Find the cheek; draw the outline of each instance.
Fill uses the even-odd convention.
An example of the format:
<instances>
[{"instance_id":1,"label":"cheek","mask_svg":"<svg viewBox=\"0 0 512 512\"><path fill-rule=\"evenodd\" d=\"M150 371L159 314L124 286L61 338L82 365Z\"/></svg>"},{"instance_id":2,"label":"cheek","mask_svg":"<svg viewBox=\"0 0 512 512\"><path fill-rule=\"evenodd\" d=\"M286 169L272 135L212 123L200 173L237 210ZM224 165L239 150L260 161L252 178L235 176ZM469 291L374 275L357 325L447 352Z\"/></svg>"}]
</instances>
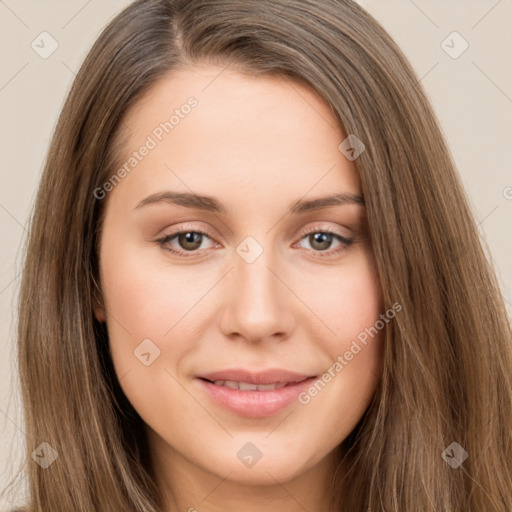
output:
<instances>
[{"instance_id":1,"label":"cheek","mask_svg":"<svg viewBox=\"0 0 512 512\"><path fill-rule=\"evenodd\" d=\"M345 266L319 277L315 276L314 282L310 277L304 283L304 293L311 308L324 323L326 335L324 338L330 354L336 356L342 351L346 350L345 346L353 339L375 324L382 312L383 302L380 283L373 257L369 249L361 248Z\"/></svg>"},{"instance_id":2,"label":"cheek","mask_svg":"<svg viewBox=\"0 0 512 512\"><path fill-rule=\"evenodd\" d=\"M124 253L117 248L111 251L106 248L102 263L102 282L105 293L105 301L106 309L112 320L110 324L121 326L133 336L160 339L179 321L204 293L211 278L206 272L197 270L187 270L183 267L170 265L162 257L154 258L156 251L143 251L132 247Z\"/></svg>"},{"instance_id":3,"label":"cheek","mask_svg":"<svg viewBox=\"0 0 512 512\"><path fill-rule=\"evenodd\" d=\"M186 342L192 335L186 314L204 293L204 287L184 279L189 276L181 269L174 269L165 263L152 261L147 255L152 251L139 252L134 248L124 251L119 247L106 246L102 261L102 283L105 294L105 303L107 314L110 352L114 367L122 389L135 409L148 424L155 420L155 412L166 418L167 424L172 424L172 416L166 417L163 411L164 404L170 404L182 414L201 415L200 411L194 409L194 402L183 396L182 389L173 378L179 371L181 362L193 348L192 344Z\"/></svg>"},{"instance_id":4,"label":"cheek","mask_svg":"<svg viewBox=\"0 0 512 512\"><path fill-rule=\"evenodd\" d=\"M121 377L129 372L140 372L149 358L153 370L161 364L160 356L164 351L163 340L165 335L185 312L185 306L189 301L187 295L193 295L193 291L168 270L160 268L136 247L124 245L122 240L107 236L101 255L101 276L109 336L111 354L117 374ZM150 357L141 355L149 353ZM146 381L142 378L141 385Z\"/></svg>"},{"instance_id":5,"label":"cheek","mask_svg":"<svg viewBox=\"0 0 512 512\"><path fill-rule=\"evenodd\" d=\"M339 440L353 428L369 404L378 383L382 369L383 343L385 327L392 319L386 316L387 323L380 318L384 312L380 283L372 255L368 249L358 254L349 271L332 273L329 280L325 280L322 294L318 286L312 287L309 296L311 307L324 322L327 328L321 342L322 350L326 355L321 381L307 390L299 401L309 410L315 410L315 414L332 427L332 438ZM339 425L346 429L340 437ZM315 336L312 330L309 336Z\"/></svg>"}]
</instances>

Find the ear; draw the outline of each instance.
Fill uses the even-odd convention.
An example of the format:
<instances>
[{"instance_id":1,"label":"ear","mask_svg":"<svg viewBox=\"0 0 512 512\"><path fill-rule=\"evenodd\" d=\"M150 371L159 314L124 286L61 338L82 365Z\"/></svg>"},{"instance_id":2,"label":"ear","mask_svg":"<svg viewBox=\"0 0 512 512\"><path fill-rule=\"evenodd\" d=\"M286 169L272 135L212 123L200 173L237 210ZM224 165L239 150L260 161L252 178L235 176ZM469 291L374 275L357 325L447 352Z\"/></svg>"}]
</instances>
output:
<instances>
[{"instance_id":1,"label":"ear","mask_svg":"<svg viewBox=\"0 0 512 512\"><path fill-rule=\"evenodd\" d=\"M92 279L94 284L93 293L93 312L94 316L98 321L103 323L106 322L106 314L103 297L103 294L100 287L97 282L93 275Z\"/></svg>"},{"instance_id":2,"label":"ear","mask_svg":"<svg viewBox=\"0 0 512 512\"><path fill-rule=\"evenodd\" d=\"M97 301L93 308L94 315L96 319L97 320L102 323L106 322L106 316L104 306L98 302Z\"/></svg>"}]
</instances>

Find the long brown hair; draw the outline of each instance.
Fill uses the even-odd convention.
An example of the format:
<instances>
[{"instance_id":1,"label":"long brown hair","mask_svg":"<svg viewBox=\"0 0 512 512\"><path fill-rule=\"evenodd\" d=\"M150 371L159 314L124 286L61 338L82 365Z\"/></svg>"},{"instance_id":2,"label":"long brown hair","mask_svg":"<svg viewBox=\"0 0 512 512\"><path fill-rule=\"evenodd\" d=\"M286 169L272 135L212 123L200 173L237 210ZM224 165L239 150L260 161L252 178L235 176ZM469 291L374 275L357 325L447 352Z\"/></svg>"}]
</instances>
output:
<instances>
[{"instance_id":1,"label":"long brown hair","mask_svg":"<svg viewBox=\"0 0 512 512\"><path fill-rule=\"evenodd\" d=\"M115 173L123 115L162 75L202 60L256 75L277 75L312 86L325 101L346 133L356 135L367 148L355 162L362 181L370 232L386 308L398 301L404 309L385 330L384 371L371 405L342 446L343 469L332 476L332 511L400 512L509 512L512 501L512 337L504 303L439 125L415 72L390 36L368 13L350 0L138 0L121 12L106 28L86 58L64 106L51 143L34 210L19 301L19 365L28 449L24 466L30 489L27 511L159 511L162 504L153 478L142 421L122 392L110 361L106 329L93 317L98 242L103 204L93 193ZM59 458L45 470L33 461L30 453L44 441L58 452ZM468 456L459 466L447 461L462 449Z\"/></svg>"}]
</instances>

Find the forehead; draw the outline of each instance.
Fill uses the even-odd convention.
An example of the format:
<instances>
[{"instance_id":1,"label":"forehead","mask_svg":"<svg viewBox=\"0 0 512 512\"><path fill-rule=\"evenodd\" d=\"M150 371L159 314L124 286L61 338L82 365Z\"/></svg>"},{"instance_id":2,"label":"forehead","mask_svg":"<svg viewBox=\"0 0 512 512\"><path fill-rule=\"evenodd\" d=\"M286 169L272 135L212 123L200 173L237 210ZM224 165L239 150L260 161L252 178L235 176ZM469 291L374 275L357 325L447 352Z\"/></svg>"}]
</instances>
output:
<instances>
[{"instance_id":1,"label":"forehead","mask_svg":"<svg viewBox=\"0 0 512 512\"><path fill-rule=\"evenodd\" d=\"M130 158L138 158L136 163L118 188L138 197L143 193L153 193L165 186L187 188L200 193L216 189L220 194L232 191L246 194L251 192L268 196L275 193L290 195L290 199L297 199L313 188L331 192L340 191L357 194L360 190L359 179L353 163L345 158L337 147L346 137L330 109L312 89L285 77L269 76L252 76L229 69L208 65L199 65L170 72L153 85L126 114L122 124L127 128L123 141L120 164L126 164ZM142 157L132 155L145 145L152 148Z\"/></svg>"}]
</instances>

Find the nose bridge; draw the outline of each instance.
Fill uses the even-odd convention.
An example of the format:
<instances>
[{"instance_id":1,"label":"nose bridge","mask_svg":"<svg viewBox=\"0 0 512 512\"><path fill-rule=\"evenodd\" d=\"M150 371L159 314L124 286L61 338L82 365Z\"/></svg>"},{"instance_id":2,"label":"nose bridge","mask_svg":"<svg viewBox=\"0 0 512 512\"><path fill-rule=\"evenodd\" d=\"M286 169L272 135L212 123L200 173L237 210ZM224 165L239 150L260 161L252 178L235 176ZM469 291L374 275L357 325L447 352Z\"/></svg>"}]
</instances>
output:
<instances>
[{"instance_id":1,"label":"nose bridge","mask_svg":"<svg viewBox=\"0 0 512 512\"><path fill-rule=\"evenodd\" d=\"M236 263L234 270L235 275L233 277L235 281L236 293L238 297L238 302L242 304L246 307L252 305L250 309L255 312L257 304L269 309L273 305L275 310L279 300L277 296L282 291L278 289L278 282L273 273L268 269L273 267L270 259L262 255L255 261L251 263L247 263L241 259Z\"/></svg>"},{"instance_id":2,"label":"nose bridge","mask_svg":"<svg viewBox=\"0 0 512 512\"><path fill-rule=\"evenodd\" d=\"M269 248L265 248L249 236L237 247L233 263L233 269L229 275L230 291L229 295L230 299L225 305L223 316L222 326L225 333L231 335L237 334L252 341L262 340L273 335L288 335L292 325L292 314L289 293L277 277L275 268L278 267L273 251Z\"/></svg>"}]
</instances>

